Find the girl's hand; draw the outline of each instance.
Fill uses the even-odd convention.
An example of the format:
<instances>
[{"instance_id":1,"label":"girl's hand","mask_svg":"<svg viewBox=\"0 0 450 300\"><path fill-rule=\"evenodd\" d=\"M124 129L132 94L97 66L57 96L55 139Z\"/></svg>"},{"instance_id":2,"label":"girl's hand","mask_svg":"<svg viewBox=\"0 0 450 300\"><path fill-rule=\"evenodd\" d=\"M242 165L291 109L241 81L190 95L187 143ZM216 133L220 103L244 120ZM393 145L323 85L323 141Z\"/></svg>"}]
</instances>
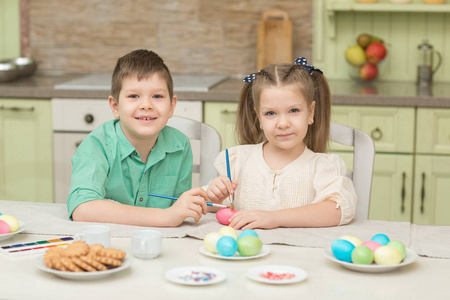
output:
<instances>
[{"instance_id":1,"label":"girl's hand","mask_svg":"<svg viewBox=\"0 0 450 300\"><path fill-rule=\"evenodd\" d=\"M242 230L259 228L260 229L271 229L279 227L277 224L277 220L275 216L275 212L273 211L250 210L246 211L239 211L231 216L229 226L235 229L240 229Z\"/></svg>"},{"instance_id":2,"label":"girl's hand","mask_svg":"<svg viewBox=\"0 0 450 300\"><path fill-rule=\"evenodd\" d=\"M224 199L226 199L230 194L234 194L235 190L238 186L238 182L237 181L233 181L231 182L228 177L224 176L222 176L214 179L207 189L207 195L210 201L213 202L218 203L222 203Z\"/></svg>"},{"instance_id":3,"label":"girl's hand","mask_svg":"<svg viewBox=\"0 0 450 300\"><path fill-rule=\"evenodd\" d=\"M189 217L194 218L197 223L203 215L201 214L205 215L208 211L207 207L206 202L208 198L207 194L202 188L198 187L185 192L181 195L171 207L166 210L169 212L170 224L176 226L180 225L185 219Z\"/></svg>"}]
</instances>

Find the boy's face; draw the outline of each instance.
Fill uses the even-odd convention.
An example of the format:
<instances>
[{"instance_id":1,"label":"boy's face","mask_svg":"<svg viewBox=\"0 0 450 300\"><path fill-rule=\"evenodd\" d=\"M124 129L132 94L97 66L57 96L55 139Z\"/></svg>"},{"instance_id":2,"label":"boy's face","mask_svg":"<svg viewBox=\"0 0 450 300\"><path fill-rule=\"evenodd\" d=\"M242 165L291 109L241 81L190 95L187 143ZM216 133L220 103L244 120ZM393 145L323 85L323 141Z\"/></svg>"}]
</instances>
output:
<instances>
[{"instance_id":1,"label":"boy's face","mask_svg":"<svg viewBox=\"0 0 450 300\"><path fill-rule=\"evenodd\" d=\"M110 96L109 101L112 110L115 117L120 119L122 129L125 135L132 145L136 147L144 142L152 148L157 139L159 133L173 115L177 100L175 95L171 101L166 82L159 74L155 73L150 76L139 81L136 77L123 78L122 87L120 92L118 101Z\"/></svg>"}]
</instances>

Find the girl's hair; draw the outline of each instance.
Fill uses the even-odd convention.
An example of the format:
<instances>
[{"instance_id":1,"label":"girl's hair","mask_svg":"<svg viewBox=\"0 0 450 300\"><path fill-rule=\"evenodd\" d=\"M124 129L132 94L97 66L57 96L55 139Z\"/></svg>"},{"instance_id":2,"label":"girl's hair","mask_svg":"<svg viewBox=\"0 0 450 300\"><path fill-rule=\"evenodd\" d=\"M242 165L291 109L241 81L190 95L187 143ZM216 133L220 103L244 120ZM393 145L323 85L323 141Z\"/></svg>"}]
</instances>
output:
<instances>
[{"instance_id":1,"label":"girl's hair","mask_svg":"<svg viewBox=\"0 0 450 300\"><path fill-rule=\"evenodd\" d=\"M260 128L260 123L258 117L260 98L262 92L264 88L276 86L282 87L289 85L296 85L299 91L307 101L308 107L315 100L315 105L314 120L313 124L308 126L308 130L304 140L305 145L314 152L326 152L329 140L331 103L329 86L326 79L321 72L315 70L311 72L301 65L293 64L272 64L267 66L258 73L257 73L252 82L246 82L242 88L239 101L236 130L238 138L239 144L255 144L260 143L266 140L264 133Z\"/></svg>"},{"instance_id":2,"label":"girl's hair","mask_svg":"<svg viewBox=\"0 0 450 300\"><path fill-rule=\"evenodd\" d=\"M169 91L170 101L172 101L173 95L173 82L172 77L168 68L165 64L163 60L159 55L152 51L141 49L139 50L135 50L118 59L112 76L111 89L111 94L117 103L119 100L119 96L122 86L123 79L135 76L139 80L147 78L156 73L160 75L166 81L168 90Z\"/></svg>"}]
</instances>

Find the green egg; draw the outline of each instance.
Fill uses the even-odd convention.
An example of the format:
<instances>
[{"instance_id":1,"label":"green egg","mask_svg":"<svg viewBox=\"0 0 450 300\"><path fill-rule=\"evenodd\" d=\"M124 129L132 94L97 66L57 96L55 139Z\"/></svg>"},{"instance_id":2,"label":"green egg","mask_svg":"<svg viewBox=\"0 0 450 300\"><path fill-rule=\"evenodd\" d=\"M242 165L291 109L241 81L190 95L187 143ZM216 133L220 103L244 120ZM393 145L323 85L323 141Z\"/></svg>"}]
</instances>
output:
<instances>
[{"instance_id":1,"label":"green egg","mask_svg":"<svg viewBox=\"0 0 450 300\"><path fill-rule=\"evenodd\" d=\"M372 263L374 259L374 255L372 251L369 247L362 245L360 245L353 250L351 255L352 261L353 263L358 264L362 264L367 265L372 264Z\"/></svg>"},{"instance_id":2,"label":"green egg","mask_svg":"<svg viewBox=\"0 0 450 300\"><path fill-rule=\"evenodd\" d=\"M392 240L386 245L391 247L395 249L397 249L400 253L402 258L402 262L405 259L406 255L406 249L404 245L401 241L396 240Z\"/></svg>"}]
</instances>

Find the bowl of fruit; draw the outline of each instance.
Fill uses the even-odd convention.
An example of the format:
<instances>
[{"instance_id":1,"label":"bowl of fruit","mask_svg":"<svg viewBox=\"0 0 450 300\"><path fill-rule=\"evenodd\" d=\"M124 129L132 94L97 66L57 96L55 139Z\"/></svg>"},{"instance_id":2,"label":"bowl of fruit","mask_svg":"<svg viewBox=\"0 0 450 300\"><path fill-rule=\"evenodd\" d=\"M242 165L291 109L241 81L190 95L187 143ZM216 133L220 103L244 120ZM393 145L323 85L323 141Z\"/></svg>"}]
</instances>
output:
<instances>
[{"instance_id":1,"label":"bowl of fruit","mask_svg":"<svg viewBox=\"0 0 450 300\"><path fill-rule=\"evenodd\" d=\"M388 53L387 47L384 41L380 38L370 34L364 33L358 36L356 40L357 43L348 47L345 52L345 57L349 65L349 74L351 78L366 81L371 81L378 78L381 72L384 61Z\"/></svg>"}]
</instances>

